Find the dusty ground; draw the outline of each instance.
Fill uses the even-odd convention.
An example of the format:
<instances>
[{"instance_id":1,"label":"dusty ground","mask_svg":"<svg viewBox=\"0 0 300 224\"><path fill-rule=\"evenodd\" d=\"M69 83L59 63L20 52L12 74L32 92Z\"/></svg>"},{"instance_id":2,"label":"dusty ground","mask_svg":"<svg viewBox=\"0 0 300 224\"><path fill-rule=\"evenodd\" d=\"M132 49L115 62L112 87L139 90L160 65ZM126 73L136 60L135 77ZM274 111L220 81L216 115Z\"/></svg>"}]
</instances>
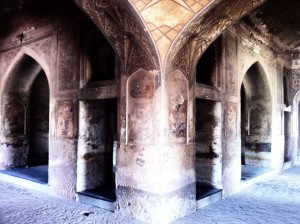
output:
<instances>
[{"instance_id":1,"label":"dusty ground","mask_svg":"<svg viewBox=\"0 0 300 224\"><path fill-rule=\"evenodd\" d=\"M189 224L200 223L211 224L215 223L220 224L224 223L233 224L264 224L268 223L277 224L300 224L300 167L299 165L285 171L281 174L259 183L231 197L204 208L173 223L176 224ZM125 217L115 215L115 214L101 209L86 205L54 198L42 193L36 192L18 187L4 182L0 182L0 223L11 224L29 224L33 223L44 224L51 223L62 224L74 224L79 223L83 224L94 223L101 223L140 224L141 222ZM90 213L87 217L86 210Z\"/></svg>"}]
</instances>

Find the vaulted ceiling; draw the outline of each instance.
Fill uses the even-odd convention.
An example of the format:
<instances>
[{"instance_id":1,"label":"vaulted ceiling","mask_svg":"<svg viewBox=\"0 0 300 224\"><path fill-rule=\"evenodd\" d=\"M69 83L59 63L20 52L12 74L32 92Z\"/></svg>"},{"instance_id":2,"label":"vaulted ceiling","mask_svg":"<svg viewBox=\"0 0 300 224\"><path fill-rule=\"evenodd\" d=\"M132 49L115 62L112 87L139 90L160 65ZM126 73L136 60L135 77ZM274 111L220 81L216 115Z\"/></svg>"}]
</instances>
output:
<instances>
[{"instance_id":1,"label":"vaulted ceiling","mask_svg":"<svg viewBox=\"0 0 300 224\"><path fill-rule=\"evenodd\" d=\"M263 4L242 19L246 23L254 28L261 35L275 43L275 44L288 52L299 52L300 50L300 0L290 0L286 1L280 0L269 0Z\"/></svg>"},{"instance_id":2,"label":"vaulted ceiling","mask_svg":"<svg viewBox=\"0 0 300 224\"><path fill-rule=\"evenodd\" d=\"M280 0L268 0L241 20L254 28L259 33L268 40L273 42L282 49L286 50L286 52L300 52L300 20L299 16L300 8L300 0L290 0L286 1ZM40 13L35 17L40 17L40 14L46 14L54 8L48 7L44 1L24 0L0 0L0 21L1 29L0 36L16 28L20 24L25 23L24 18L17 20L13 23L9 21L12 16L16 17L21 10L27 10L27 6L32 5L33 1L35 6L34 8L40 10L33 10ZM193 1L151 1L147 0L147 5L141 5L142 1L133 1L137 9L144 10L142 16L144 19L148 19L146 12L150 7L154 8L159 6L159 4L171 4L183 6L189 3L189 4ZM150 30L156 41L162 41L162 37L156 36L163 31ZM165 36L172 39L177 35L173 34L177 29L171 29L173 30L167 34L173 35L173 37L166 35ZM165 24L158 24L157 26L164 28ZM152 20L147 22L152 26L154 26ZM158 20L161 21L165 21L168 17L163 14L165 20ZM198 10L198 8L191 8L194 10ZM166 45L163 41L162 47Z\"/></svg>"}]
</instances>

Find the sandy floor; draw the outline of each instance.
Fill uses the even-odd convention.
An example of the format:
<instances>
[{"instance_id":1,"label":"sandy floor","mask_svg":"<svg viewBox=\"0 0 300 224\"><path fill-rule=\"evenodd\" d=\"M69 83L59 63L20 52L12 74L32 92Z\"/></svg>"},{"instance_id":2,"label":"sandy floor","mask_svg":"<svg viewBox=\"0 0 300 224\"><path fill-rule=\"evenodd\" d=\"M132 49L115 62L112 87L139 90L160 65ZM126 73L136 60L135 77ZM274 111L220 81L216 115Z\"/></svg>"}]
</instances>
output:
<instances>
[{"instance_id":1,"label":"sandy floor","mask_svg":"<svg viewBox=\"0 0 300 224\"><path fill-rule=\"evenodd\" d=\"M188 224L199 223L212 224L210 223L247 224L271 223L274 224L300 224L300 166L296 166L278 175L259 183L233 196L206 207L194 213L175 222L176 224L183 223ZM51 197L45 194L21 188L4 182L0 182L0 224L24 224L35 223L42 224L79 223L84 224L91 223L115 223L126 224L131 223L137 224L141 222L126 217L118 216L113 213L94 207L78 203L66 201Z\"/></svg>"}]
</instances>

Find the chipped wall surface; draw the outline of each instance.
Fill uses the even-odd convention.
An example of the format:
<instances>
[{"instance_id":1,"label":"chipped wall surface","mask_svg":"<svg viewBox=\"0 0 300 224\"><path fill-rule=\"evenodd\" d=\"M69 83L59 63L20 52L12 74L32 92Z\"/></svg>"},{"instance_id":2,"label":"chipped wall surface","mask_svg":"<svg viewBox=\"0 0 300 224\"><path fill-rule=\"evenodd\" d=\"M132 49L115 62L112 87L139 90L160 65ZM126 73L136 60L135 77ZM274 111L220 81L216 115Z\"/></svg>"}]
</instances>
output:
<instances>
[{"instance_id":1,"label":"chipped wall surface","mask_svg":"<svg viewBox=\"0 0 300 224\"><path fill-rule=\"evenodd\" d=\"M149 143L153 142L155 136L154 127L153 114L154 116L154 104L155 100L154 96L155 92L155 78L154 74L145 70L140 69L129 77L127 87L127 106L128 110L127 114L128 124L127 130L128 134L127 141L129 143Z\"/></svg>"},{"instance_id":2,"label":"chipped wall surface","mask_svg":"<svg viewBox=\"0 0 300 224\"><path fill-rule=\"evenodd\" d=\"M188 89L188 84L186 78L180 70L176 70L170 74L168 81L168 86L169 108L169 130L170 132L169 137L169 141L173 143L186 143L187 135L187 111Z\"/></svg>"},{"instance_id":3,"label":"chipped wall surface","mask_svg":"<svg viewBox=\"0 0 300 224\"><path fill-rule=\"evenodd\" d=\"M77 192L101 186L116 187L116 212L154 223L169 223L196 210L196 183L224 189L222 195L227 196L240 190L242 165L257 165L280 169L285 157L293 161L297 147L298 115L289 114L299 103L299 69L296 64L292 67L285 54L281 55L269 44L260 40L255 28L241 21L223 32L223 30L264 1L260 0L185 1L169 0L110 0L74 0L79 8L71 1L46 1L47 9L41 6L38 0L32 0L9 15L9 24L0 35L0 80L1 86L0 147L0 168L4 169L28 165L28 156L32 152L35 156L48 153L50 194L75 199ZM45 81L35 88L34 83L39 74L43 74ZM30 116L30 112L38 108L37 103L45 108ZM31 98L33 92L35 98L41 97L46 105ZM283 90L283 76L286 76L287 89ZM46 94L46 82L50 88ZM116 165L112 160L116 153ZM37 143L33 151L33 140ZM294 107L288 107L292 101ZM40 148L49 143L49 147ZM34 123L30 130L30 122Z\"/></svg>"},{"instance_id":4,"label":"chipped wall surface","mask_svg":"<svg viewBox=\"0 0 300 224\"><path fill-rule=\"evenodd\" d=\"M56 125L57 123L56 134L59 138L60 137L72 138L74 135L74 113L73 102L71 101L62 101L57 103L57 109L56 114L57 120Z\"/></svg>"},{"instance_id":5,"label":"chipped wall surface","mask_svg":"<svg viewBox=\"0 0 300 224\"><path fill-rule=\"evenodd\" d=\"M62 197L71 199L75 200L76 186L76 169L77 155L76 150L74 150L77 146L77 141L70 139L59 139L61 138L56 139L52 138L49 151L50 151L49 156L49 178L50 194Z\"/></svg>"},{"instance_id":6,"label":"chipped wall surface","mask_svg":"<svg viewBox=\"0 0 300 224\"><path fill-rule=\"evenodd\" d=\"M196 140L195 138L196 146L196 181L204 185L219 186L223 184L221 179L222 173L222 157L221 136L222 138L221 129L221 104L217 102L209 101L208 100L196 99Z\"/></svg>"},{"instance_id":7,"label":"chipped wall surface","mask_svg":"<svg viewBox=\"0 0 300 224\"><path fill-rule=\"evenodd\" d=\"M235 96L236 94L237 85L237 81L236 79L238 78L237 73L237 62L236 64L237 58L237 40L235 35L230 32L225 32L224 36L225 53L225 58L226 62L225 71L225 86L226 92L227 94Z\"/></svg>"},{"instance_id":8,"label":"chipped wall surface","mask_svg":"<svg viewBox=\"0 0 300 224\"><path fill-rule=\"evenodd\" d=\"M116 120L117 116L116 109L116 101L112 99L105 99L107 100L80 101L79 121L80 119L79 126L78 153L77 170L77 191L81 191L105 185L106 186L114 186L113 161L113 147L116 136Z\"/></svg>"},{"instance_id":9,"label":"chipped wall surface","mask_svg":"<svg viewBox=\"0 0 300 224\"><path fill-rule=\"evenodd\" d=\"M73 25L73 26L62 29L58 31L58 53L57 51L58 57L58 88L60 91L65 90L74 89L78 88L79 82L79 76L74 74L78 73L79 67L79 57L73 57L73 55L79 55L79 46L78 48L79 34L78 25Z\"/></svg>"},{"instance_id":10,"label":"chipped wall surface","mask_svg":"<svg viewBox=\"0 0 300 224\"><path fill-rule=\"evenodd\" d=\"M117 205L117 211L125 215L137 218L147 223L156 223L160 224L169 223L196 210L195 205L195 185L191 184L183 188L170 192L167 194L156 194L147 192L132 188L126 187L117 187L117 197L120 201Z\"/></svg>"}]
</instances>

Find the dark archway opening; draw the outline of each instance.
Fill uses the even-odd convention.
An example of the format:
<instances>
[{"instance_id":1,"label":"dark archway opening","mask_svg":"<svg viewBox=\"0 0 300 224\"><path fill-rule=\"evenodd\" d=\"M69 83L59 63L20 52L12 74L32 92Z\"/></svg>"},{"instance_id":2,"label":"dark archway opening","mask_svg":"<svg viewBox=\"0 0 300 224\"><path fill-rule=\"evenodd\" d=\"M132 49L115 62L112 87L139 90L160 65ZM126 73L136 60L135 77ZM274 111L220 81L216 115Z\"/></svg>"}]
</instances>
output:
<instances>
[{"instance_id":1,"label":"dark archway opening","mask_svg":"<svg viewBox=\"0 0 300 224\"><path fill-rule=\"evenodd\" d=\"M196 179L197 183L196 194L197 204L199 200L200 206L201 208L201 199L213 194L221 193L222 179L222 161L221 156L222 152L221 141L221 103L213 101L202 99L196 99L196 122L195 126L196 132L195 138L196 148Z\"/></svg>"},{"instance_id":2,"label":"dark archway opening","mask_svg":"<svg viewBox=\"0 0 300 224\"><path fill-rule=\"evenodd\" d=\"M79 132L78 147L77 170L77 189L79 202L90 204L110 210L114 210L113 202L116 200L115 187L115 167L116 149L118 144L117 121L118 100L115 98L99 99L96 95L86 99L79 100ZM96 26L91 21L85 21L82 28L84 31L81 38L81 44L82 48L81 57L81 61L83 68L82 81L81 86L84 88L94 88L100 86L106 88L114 88L114 84L116 76L116 67L117 65L115 52L106 38Z\"/></svg>"},{"instance_id":3,"label":"dark archway opening","mask_svg":"<svg viewBox=\"0 0 300 224\"><path fill-rule=\"evenodd\" d=\"M246 129L246 125L244 125L247 119L246 118L245 107L246 97L245 88L243 84L242 83L241 90L241 95L240 93L241 101L241 163L242 165L246 165L245 156L245 141L247 132Z\"/></svg>"},{"instance_id":4,"label":"dark archway opening","mask_svg":"<svg viewBox=\"0 0 300 224\"><path fill-rule=\"evenodd\" d=\"M108 41L98 28L93 24L88 21L84 24L82 40L83 49L82 56L82 60L84 69L83 80L83 86L88 87L95 87L99 85L104 81L111 81L115 79L116 54L114 50Z\"/></svg>"},{"instance_id":5,"label":"dark archway opening","mask_svg":"<svg viewBox=\"0 0 300 224\"><path fill-rule=\"evenodd\" d=\"M29 166L42 165L48 165L49 155L49 144L48 142L49 136L49 88L47 78L44 72L42 70L38 75L33 84L31 90L30 98L29 103L29 139L29 145L28 164Z\"/></svg>"},{"instance_id":6,"label":"dark archway opening","mask_svg":"<svg viewBox=\"0 0 300 224\"><path fill-rule=\"evenodd\" d=\"M292 125L291 116L291 112L284 111L284 136L285 140L284 149L284 162L290 162L292 159L292 146L293 148L292 141Z\"/></svg>"},{"instance_id":7,"label":"dark archway opening","mask_svg":"<svg viewBox=\"0 0 300 224\"><path fill-rule=\"evenodd\" d=\"M13 68L5 84L2 96L2 136L1 152L6 152L6 154L0 155L2 163L6 164L6 168L15 168L2 171L7 174L42 184L48 184L48 144L49 122L49 87L45 73L40 65L30 56L24 54Z\"/></svg>"},{"instance_id":8,"label":"dark archway opening","mask_svg":"<svg viewBox=\"0 0 300 224\"><path fill-rule=\"evenodd\" d=\"M216 52L215 45L213 44L211 44L203 54L200 59L197 65L196 70L196 82L208 85L212 85L213 81L212 79L215 71L216 61Z\"/></svg>"},{"instance_id":9,"label":"dark archway opening","mask_svg":"<svg viewBox=\"0 0 300 224\"><path fill-rule=\"evenodd\" d=\"M286 110L285 112L284 110L284 141L285 139L284 148L284 162L290 162L292 159L292 152L293 148L292 141L292 115L290 111ZM289 89L288 82L289 70L285 68L283 68L283 101L286 108L290 106L289 98L288 95Z\"/></svg>"},{"instance_id":10,"label":"dark archway opening","mask_svg":"<svg viewBox=\"0 0 300 224\"><path fill-rule=\"evenodd\" d=\"M240 101L241 109L241 150L242 180L245 181L269 171L271 166L271 149L272 151L271 142L271 109L272 105L271 94L267 78L261 65L257 62L250 67L246 73L243 80L240 92L241 102Z\"/></svg>"},{"instance_id":11,"label":"dark archway opening","mask_svg":"<svg viewBox=\"0 0 300 224\"><path fill-rule=\"evenodd\" d=\"M103 99L101 100L89 100L80 102L80 110L79 137L78 146L77 179L77 190L79 193L79 200L83 202L87 200L91 201L88 197L98 198L100 196L103 198L112 202L116 200L115 191L115 159L117 140L117 99Z\"/></svg>"}]
</instances>

